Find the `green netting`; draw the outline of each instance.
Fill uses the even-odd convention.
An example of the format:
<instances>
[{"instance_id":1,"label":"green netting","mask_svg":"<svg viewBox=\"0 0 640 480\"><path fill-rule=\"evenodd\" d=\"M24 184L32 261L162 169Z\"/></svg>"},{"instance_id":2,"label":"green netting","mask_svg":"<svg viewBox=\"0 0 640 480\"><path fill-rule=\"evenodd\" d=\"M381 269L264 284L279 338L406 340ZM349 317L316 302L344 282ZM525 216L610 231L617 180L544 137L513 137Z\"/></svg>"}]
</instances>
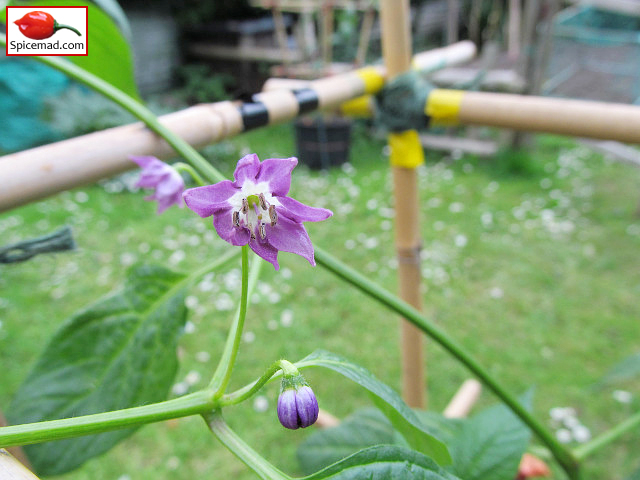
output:
<instances>
[{"instance_id":1,"label":"green netting","mask_svg":"<svg viewBox=\"0 0 640 480\"><path fill-rule=\"evenodd\" d=\"M598 9L593 7L581 7L583 8L565 10L557 16L554 25L554 35L560 37L568 37L595 45L630 44L640 44L640 17L636 17Z\"/></svg>"},{"instance_id":2,"label":"green netting","mask_svg":"<svg viewBox=\"0 0 640 480\"><path fill-rule=\"evenodd\" d=\"M5 58L0 58L0 128L0 151L8 152L25 149L36 145L59 139L60 135L50 128L41 118L44 97L58 94L68 87L69 81L65 75L51 68L32 60Z\"/></svg>"}]
</instances>

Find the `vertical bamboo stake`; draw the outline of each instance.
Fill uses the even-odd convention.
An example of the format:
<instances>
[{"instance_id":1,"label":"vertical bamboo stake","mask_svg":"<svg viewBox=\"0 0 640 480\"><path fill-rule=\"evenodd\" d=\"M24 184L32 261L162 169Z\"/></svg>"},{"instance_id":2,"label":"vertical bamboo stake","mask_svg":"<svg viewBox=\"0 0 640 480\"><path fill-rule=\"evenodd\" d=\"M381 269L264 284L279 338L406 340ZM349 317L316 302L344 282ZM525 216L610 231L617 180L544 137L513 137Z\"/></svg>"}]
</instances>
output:
<instances>
[{"instance_id":1,"label":"vertical bamboo stake","mask_svg":"<svg viewBox=\"0 0 640 480\"><path fill-rule=\"evenodd\" d=\"M520 53L520 35L521 13L521 5L520 0L509 0L508 37L507 35L508 49L508 57L512 60L516 60Z\"/></svg>"},{"instance_id":2,"label":"vertical bamboo stake","mask_svg":"<svg viewBox=\"0 0 640 480\"><path fill-rule=\"evenodd\" d=\"M364 14L362 22L357 52L355 62L355 66L361 66L365 64L367 52L369 45L376 13L375 8L369 8Z\"/></svg>"},{"instance_id":3,"label":"vertical bamboo stake","mask_svg":"<svg viewBox=\"0 0 640 480\"><path fill-rule=\"evenodd\" d=\"M460 9L459 0L447 0L447 14L446 37L446 44L450 45L458 41L459 13Z\"/></svg>"},{"instance_id":4,"label":"vertical bamboo stake","mask_svg":"<svg viewBox=\"0 0 640 480\"><path fill-rule=\"evenodd\" d=\"M391 134L389 139L392 150L392 168L394 184L395 208L396 212L395 239L398 258L399 291L401 298L421 310L420 273L420 260L419 209L417 177L415 168L399 166L393 157L401 152L394 151L396 140L402 137L403 147L408 147L406 153L422 155L422 148L414 131ZM409 0L381 0L382 42L383 55L388 76L390 79L410 68L411 50L411 36L409 10ZM425 408L424 383L423 336L417 328L404 319L401 324L401 337L403 384L403 396L408 405L415 408Z\"/></svg>"},{"instance_id":5,"label":"vertical bamboo stake","mask_svg":"<svg viewBox=\"0 0 640 480\"><path fill-rule=\"evenodd\" d=\"M322 20L322 58L325 71L330 71L332 60L332 44L334 28L334 11L332 2L324 2L321 10Z\"/></svg>"},{"instance_id":6,"label":"vertical bamboo stake","mask_svg":"<svg viewBox=\"0 0 640 480\"><path fill-rule=\"evenodd\" d=\"M283 62L285 66L285 71L287 71L291 63L289 52L287 33L283 14L276 2L272 8L272 15L274 22L276 39L281 51Z\"/></svg>"}]
</instances>

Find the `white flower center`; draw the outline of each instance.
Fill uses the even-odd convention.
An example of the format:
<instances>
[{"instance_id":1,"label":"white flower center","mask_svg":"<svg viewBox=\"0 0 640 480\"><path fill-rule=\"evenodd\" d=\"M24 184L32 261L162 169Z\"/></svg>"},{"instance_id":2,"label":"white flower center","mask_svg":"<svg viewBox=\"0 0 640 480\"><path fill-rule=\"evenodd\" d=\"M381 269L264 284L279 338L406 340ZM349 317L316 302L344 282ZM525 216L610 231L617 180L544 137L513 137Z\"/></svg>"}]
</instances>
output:
<instances>
[{"instance_id":1,"label":"white flower center","mask_svg":"<svg viewBox=\"0 0 640 480\"><path fill-rule=\"evenodd\" d=\"M254 239L259 236L262 240L266 238L266 225L268 222L271 226L275 226L278 218L275 206L280 204L276 198L268 192L268 185L265 181L258 184L249 181L245 181L240 191L233 195L228 201L233 206L232 215L233 225L237 228L246 228L250 231L251 237Z\"/></svg>"}]
</instances>

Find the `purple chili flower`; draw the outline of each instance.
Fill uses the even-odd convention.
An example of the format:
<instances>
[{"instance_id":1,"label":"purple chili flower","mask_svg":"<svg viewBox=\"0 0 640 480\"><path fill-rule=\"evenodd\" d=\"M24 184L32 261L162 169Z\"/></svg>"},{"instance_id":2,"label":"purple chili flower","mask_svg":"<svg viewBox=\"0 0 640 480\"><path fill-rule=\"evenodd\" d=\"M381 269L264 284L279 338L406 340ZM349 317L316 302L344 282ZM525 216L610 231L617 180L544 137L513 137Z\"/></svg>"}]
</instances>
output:
<instances>
[{"instance_id":1,"label":"purple chili flower","mask_svg":"<svg viewBox=\"0 0 640 480\"><path fill-rule=\"evenodd\" d=\"M283 390L278 398L277 413L280 423L285 427L289 429L305 428L315 423L318 417L319 409L317 400L311 388L307 385L303 385L296 387L290 387Z\"/></svg>"},{"instance_id":2,"label":"purple chili flower","mask_svg":"<svg viewBox=\"0 0 640 480\"><path fill-rule=\"evenodd\" d=\"M285 159L268 159L261 162L256 154L250 154L239 160L234 173L234 182L226 180L213 185L188 189L183 194L187 206L203 218L213 215L213 225L222 239L236 246L247 245L258 255L274 265L275 269L279 269L277 258L278 251L295 253L307 259L311 265L315 265L313 246L303 225L303 221L322 221L333 215L330 210L307 206L287 196L290 187L292 170L297 164L297 159L293 157Z\"/></svg>"},{"instance_id":3,"label":"purple chili flower","mask_svg":"<svg viewBox=\"0 0 640 480\"><path fill-rule=\"evenodd\" d=\"M158 204L157 214L163 213L166 209L175 204L182 208L183 206L182 194L185 188L184 182L179 172L169 165L152 156L132 156L129 158L142 168L141 176L136 184L137 187L148 188L154 188L155 192L151 195L145 198L145 200L157 200Z\"/></svg>"}]
</instances>

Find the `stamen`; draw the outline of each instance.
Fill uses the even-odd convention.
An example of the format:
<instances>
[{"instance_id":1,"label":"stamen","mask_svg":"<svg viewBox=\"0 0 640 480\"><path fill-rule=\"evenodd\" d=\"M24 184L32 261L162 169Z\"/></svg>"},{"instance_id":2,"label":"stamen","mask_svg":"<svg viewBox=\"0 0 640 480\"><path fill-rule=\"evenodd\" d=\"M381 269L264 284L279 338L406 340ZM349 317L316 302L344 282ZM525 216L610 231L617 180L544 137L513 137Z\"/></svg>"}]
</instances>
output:
<instances>
[{"instance_id":1,"label":"stamen","mask_svg":"<svg viewBox=\"0 0 640 480\"><path fill-rule=\"evenodd\" d=\"M258 197L259 199L260 206L262 210L267 210L267 203L265 197L263 193L260 193Z\"/></svg>"},{"instance_id":2,"label":"stamen","mask_svg":"<svg viewBox=\"0 0 640 480\"><path fill-rule=\"evenodd\" d=\"M247 214L249 210L249 204L247 198L243 198L242 201L242 213Z\"/></svg>"},{"instance_id":3,"label":"stamen","mask_svg":"<svg viewBox=\"0 0 640 480\"><path fill-rule=\"evenodd\" d=\"M233 225L236 227L240 227L239 211L234 211L233 214Z\"/></svg>"},{"instance_id":4,"label":"stamen","mask_svg":"<svg viewBox=\"0 0 640 480\"><path fill-rule=\"evenodd\" d=\"M271 226L275 226L278 218L276 210L274 205L270 205L269 208L269 214L271 222Z\"/></svg>"},{"instance_id":5,"label":"stamen","mask_svg":"<svg viewBox=\"0 0 640 480\"><path fill-rule=\"evenodd\" d=\"M264 222L259 225L259 233L261 238L264 239L266 238L266 230Z\"/></svg>"}]
</instances>

